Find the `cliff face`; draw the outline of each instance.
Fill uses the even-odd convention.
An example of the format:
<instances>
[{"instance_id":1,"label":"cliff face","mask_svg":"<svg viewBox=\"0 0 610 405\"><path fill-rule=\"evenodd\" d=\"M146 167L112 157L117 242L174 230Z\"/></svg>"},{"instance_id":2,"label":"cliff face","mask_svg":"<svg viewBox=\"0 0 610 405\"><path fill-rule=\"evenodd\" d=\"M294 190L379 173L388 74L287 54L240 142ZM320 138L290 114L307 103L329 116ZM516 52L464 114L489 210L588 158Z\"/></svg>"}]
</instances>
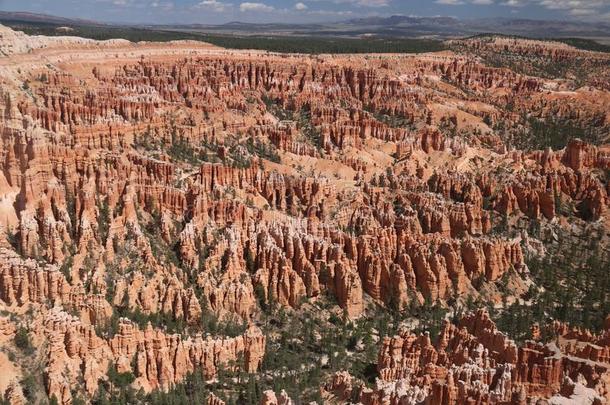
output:
<instances>
[{"instance_id":1,"label":"cliff face","mask_svg":"<svg viewBox=\"0 0 610 405\"><path fill-rule=\"evenodd\" d=\"M514 149L514 135L528 130L523 111L540 120L558 116L601 133L608 129L609 93L601 86L567 91L570 81L545 79L506 68L493 68L467 53L446 52L408 56L312 56L230 51L190 42L155 44L34 38L2 29L0 48L10 58L0 66L0 309L13 317L0 317L0 336L12 350L15 332L26 314L43 359L46 394L67 405L79 389L89 401L109 379L109 369L135 377L131 388L170 391L194 373L210 382L222 370L257 373L278 321L267 316L269 308L295 314L318 302L333 302L322 313L344 314L349 322L368 317L375 308L399 314L430 304L452 309L468 301L505 307L536 287L525 259L544 251L529 233L541 224L569 229L598 226L607 231L610 155L608 146L571 138L564 148L533 151ZM556 326L561 335L587 345L514 345L482 311L443 327L439 341L406 332L380 342L377 387L359 394L363 403L407 403L518 402L530 395L548 398L564 389L580 392L583 375L589 388L600 386L609 354L605 338L579 335ZM518 42L517 52L561 62L576 55L604 62L604 56L577 53L571 48ZM348 397L358 394L349 374L335 374L327 389ZM266 391L263 403L291 404L293 393ZM504 49L505 41L461 44L467 48ZM3 395L15 404L23 397L19 384L12 384ZM230 325L246 326L231 338L221 335ZM265 370L265 385L276 376L277 370ZM206 396L208 404L222 404L221 396Z\"/></svg>"}]
</instances>

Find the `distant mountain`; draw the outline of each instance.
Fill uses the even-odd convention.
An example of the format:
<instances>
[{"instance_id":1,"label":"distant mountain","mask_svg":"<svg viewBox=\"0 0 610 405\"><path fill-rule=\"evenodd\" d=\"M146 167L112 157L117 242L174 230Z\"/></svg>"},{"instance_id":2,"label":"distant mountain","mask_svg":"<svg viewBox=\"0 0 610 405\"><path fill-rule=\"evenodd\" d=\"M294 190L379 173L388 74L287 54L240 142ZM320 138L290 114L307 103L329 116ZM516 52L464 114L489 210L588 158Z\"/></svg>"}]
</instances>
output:
<instances>
[{"instance_id":1,"label":"distant mountain","mask_svg":"<svg viewBox=\"0 0 610 405\"><path fill-rule=\"evenodd\" d=\"M14 21L28 23L38 23L62 25L105 25L105 24L90 20L68 18L51 15L26 12L14 12L0 11L0 21Z\"/></svg>"},{"instance_id":2,"label":"distant mountain","mask_svg":"<svg viewBox=\"0 0 610 405\"><path fill-rule=\"evenodd\" d=\"M354 19L346 21L346 23L356 25L372 25L395 26L422 25L432 24L445 25L458 25L460 20L452 17L418 17L398 15L388 17L371 17Z\"/></svg>"},{"instance_id":3,"label":"distant mountain","mask_svg":"<svg viewBox=\"0 0 610 405\"><path fill-rule=\"evenodd\" d=\"M476 33L487 32L493 32L514 35L521 35L531 37L566 37L577 36L596 37L594 36L606 37L610 36L610 24L606 23L592 22L587 22L548 20L514 19L505 18L492 18L488 19L477 19L464 22L468 28Z\"/></svg>"},{"instance_id":4,"label":"distant mountain","mask_svg":"<svg viewBox=\"0 0 610 405\"><path fill-rule=\"evenodd\" d=\"M0 12L0 21L21 22L28 24L67 25L80 26L127 26L159 30L189 32L244 35L336 36L353 37L372 35L400 38L428 37L441 39L468 36L487 33L494 33L538 38L543 37L557 38L561 37L610 38L610 23L586 23L574 21L534 20L528 19L495 18L479 19L459 19L451 17L420 17L397 15L386 17L370 17L353 19L331 23L303 24L263 23L248 23L236 21L218 25L192 24L136 25L123 24L115 25L80 19L73 19L48 15L23 12Z\"/></svg>"},{"instance_id":5,"label":"distant mountain","mask_svg":"<svg viewBox=\"0 0 610 405\"><path fill-rule=\"evenodd\" d=\"M372 35L399 37L433 37L444 38L474 35L485 33L494 33L532 37L610 37L610 24L602 23L586 23L571 21L554 21L500 18L462 20L451 17L419 17L396 15L388 17L371 17L354 19L332 23L306 24L258 24L235 22L219 25L165 25L164 29L192 30L204 32L242 34L270 34L336 36L351 36Z\"/></svg>"},{"instance_id":6,"label":"distant mountain","mask_svg":"<svg viewBox=\"0 0 610 405\"><path fill-rule=\"evenodd\" d=\"M500 18L478 19L466 19L462 20L450 17L427 17L391 16L389 17L376 17L355 19L346 21L343 26L350 27L352 31L363 30L373 33L381 34L391 32L396 35L410 36L414 34L443 36L450 35L471 35L485 33L498 33L512 35L521 35L531 37L600 36L610 36L610 24L604 23L587 23L572 21L539 20Z\"/></svg>"}]
</instances>

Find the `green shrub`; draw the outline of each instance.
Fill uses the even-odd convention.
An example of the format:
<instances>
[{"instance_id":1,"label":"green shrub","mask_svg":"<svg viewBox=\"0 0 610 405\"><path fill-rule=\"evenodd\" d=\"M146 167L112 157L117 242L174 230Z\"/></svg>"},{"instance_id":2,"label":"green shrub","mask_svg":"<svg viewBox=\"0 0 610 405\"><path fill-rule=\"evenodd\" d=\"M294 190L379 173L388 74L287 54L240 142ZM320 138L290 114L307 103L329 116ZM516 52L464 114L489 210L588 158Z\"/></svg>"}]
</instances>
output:
<instances>
[{"instance_id":1,"label":"green shrub","mask_svg":"<svg viewBox=\"0 0 610 405\"><path fill-rule=\"evenodd\" d=\"M130 385L135 381L135 377L132 372L118 372L115 366L111 364L108 369L107 375L111 383L120 389L124 389Z\"/></svg>"},{"instance_id":2,"label":"green shrub","mask_svg":"<svg viewBox=\"0 0 610 405\"><path fill-rule=\"evenodd\" d=\"M27 355L32 354L34 350L30 339L28 330L23 327L19 327L16 332L14 339L15 344L21 351Z\"/></svg>"}]
</instances>

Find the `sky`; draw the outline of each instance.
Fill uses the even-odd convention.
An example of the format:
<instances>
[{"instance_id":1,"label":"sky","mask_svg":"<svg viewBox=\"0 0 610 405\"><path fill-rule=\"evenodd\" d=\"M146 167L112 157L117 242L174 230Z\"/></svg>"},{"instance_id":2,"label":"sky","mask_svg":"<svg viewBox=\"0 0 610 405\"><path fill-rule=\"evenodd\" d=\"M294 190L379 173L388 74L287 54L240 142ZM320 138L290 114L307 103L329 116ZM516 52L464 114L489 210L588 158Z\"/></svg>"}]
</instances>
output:
<instances>
[{"instance_id":1,"label":"sky","mask_svg":"<svg viewBox=\"0 0 610 405\"><path fill-rule=\"evenodd\" d=\"M460 18L499 17L566 20L599 21L610 22L610 0L251 0L247 1L233 0L0 0L0 11L26 11L75 18L81 18L104 22L173 24L180 23L222 24L230 21L300 23L340 21L359 17L400 15L421 16L452 16Z\"/></svg>"}]
</instances>

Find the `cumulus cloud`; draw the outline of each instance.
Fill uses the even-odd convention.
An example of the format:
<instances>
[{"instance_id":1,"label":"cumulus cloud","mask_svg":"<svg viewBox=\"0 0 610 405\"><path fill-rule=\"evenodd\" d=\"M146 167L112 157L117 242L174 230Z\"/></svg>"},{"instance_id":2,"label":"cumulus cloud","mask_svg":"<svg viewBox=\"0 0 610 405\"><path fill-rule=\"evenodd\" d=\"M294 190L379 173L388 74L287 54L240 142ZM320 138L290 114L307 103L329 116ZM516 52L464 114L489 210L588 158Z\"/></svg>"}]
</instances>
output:
<instances>
[{"instance_id":1,"label":"cumulus cloud","mask_svg":"<svg viewBox=\"0 0 610 405\"><path fill-rule=\"evenodd\" d=\"M385 7L390 6L391 0L312 0L310 1L323 2L338 4L346 4L355 6L370 7L372 8L377 7Z\"/></svg>"},{"instance_id":2,"label":"cumulus cloud","mask_svg":"<svg viewBox=\"0 0 610 405\"><path fill-rule=\"evenodd\" d=\"M165 11L169 11L173 9L174 9L174 4L175 3L171 2L153 1L153 3L151 3L151 7L160 9Z\"/></svg>"},{"instance_id":3,"label":"cumulus cloud","mask_svg":"<svg viewBox=\"0 0 610 405\"><path fill-rule=\"evenodd\" d=\"M354 15L354 12L350 10L312 10L307 12L310 15L326 16L330 16L345 17Z\"/></svg>"},{"instance_id":4,"label":"cumulus cloud","mask_svg":"<svg viewBox=\"0 0 610 405\"><path fill-rule=\"evenodd\" d=\"M466 4L479 5L489 5L494 4L494 0L471 0L468 2L460 0L435 0L435 3L445 5L462 5Z\"/></svg>"},{"instance_id":5,"label":"cumulus cloud","mask_svg":"<svg viewBox=\"0 0 610 405\"><path fill-rule=\"evenodd\" d=\"M223 12L227 10L228 8L232 7L232 4L228 3L224 3L220 1L216 0L204 0L202 1L196 5L196 8L198 8L210 10L216 12Z\"/></svg>"},{"instance_id":6,"label":"cumulus cloud","mask_svg":"<svg viewBox=\"0 0 610 405\"><path fill-rule=\"evenodd\" d=\"M590 15L597 14L602 7L610 5L610 1L606 0L540 0L539 4L549 9L562 10L566 11L575 16Z\"/></svg>"},{"instance_id":7,"label":"cumulus cloud","mask_svg":"<svg viewBox=\"0 0 610 405\"><path fill-rule=\"evenodd\" d=\"M294 8L299 11L307 10L308 8L309 7L305 4L301 2L295 4Z\"/></svg>"},{"instance_id":8,"label":"cumulus cloud","mask_svg":"<svg viewBox=\"0 0 610 405\"><path fill-rule=\"evenodd\" d=\"M263 3L253 2L243 2L245 3L241 3L239 7L241 12L270 12L274 10L274 7L267 5Z\"/></svg>"},{"instance_id":9,"label":"cumulus cloud","mask_svg":"<svg viewBox=\"0 0 610 405\"><path fill-rule=\"evenodd\" d=\"M437 4L450 5L460 5L464 4L464 2L460 0L437 0L435 1Z\"/></svg>"},{"instance_id":10,"label":"cumulus cloud","mask_svg":"<svg viewBox=\"0 0 610 405\"><path fill-rule=\"evenodd\" d=\"M384 7L389 6L389 0L360 0L356 1L356 4L359 5L367 7Z\"/></svg>"}]
</instances>

